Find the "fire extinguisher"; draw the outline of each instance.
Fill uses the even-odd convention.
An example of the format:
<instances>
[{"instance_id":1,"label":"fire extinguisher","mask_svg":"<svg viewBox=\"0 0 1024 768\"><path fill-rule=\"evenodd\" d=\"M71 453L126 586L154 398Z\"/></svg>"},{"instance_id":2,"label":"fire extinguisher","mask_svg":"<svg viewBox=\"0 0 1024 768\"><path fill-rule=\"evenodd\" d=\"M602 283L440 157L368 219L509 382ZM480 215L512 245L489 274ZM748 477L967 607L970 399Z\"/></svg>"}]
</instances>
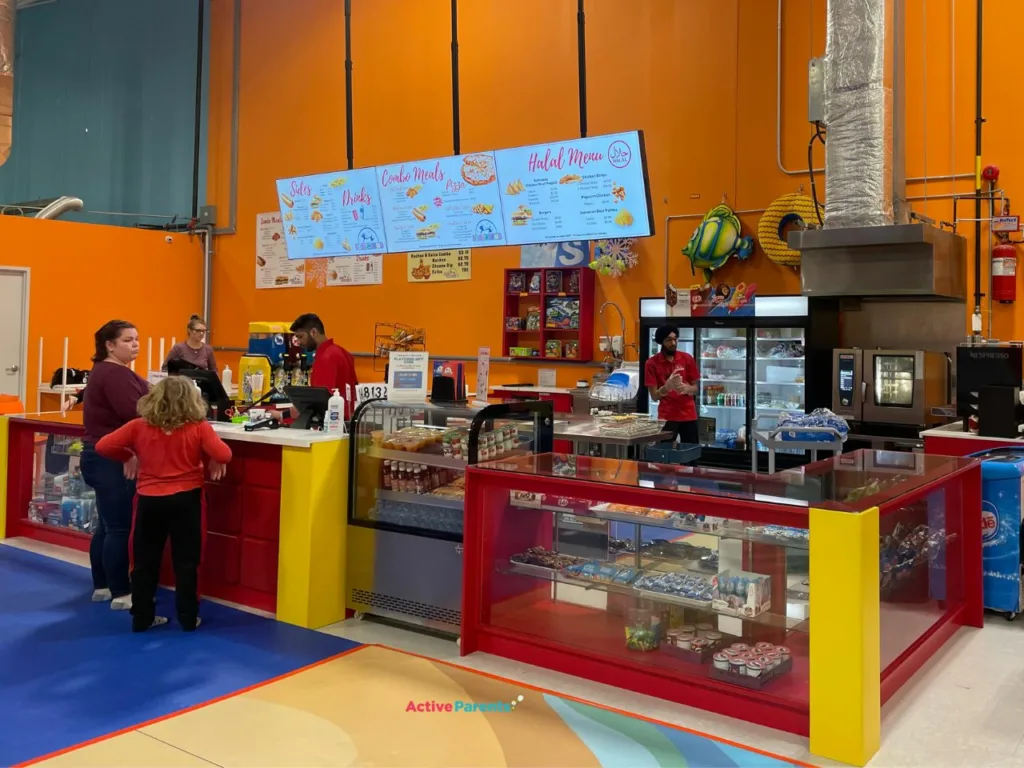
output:
<instances>
[{"instance_id":1,"label":"fire extinguisher","mask_svg":"<svg viewBox=\"0 0 1024 768\"><path fill-rule=\"evenodd\" d=\"M1010 303L1016 300L1016 280L1017 262L1016 249L1011 243L1004 241L993 247L991 268L992 282L992 298L1002 303Z\"/></svg>"}]
</instances>

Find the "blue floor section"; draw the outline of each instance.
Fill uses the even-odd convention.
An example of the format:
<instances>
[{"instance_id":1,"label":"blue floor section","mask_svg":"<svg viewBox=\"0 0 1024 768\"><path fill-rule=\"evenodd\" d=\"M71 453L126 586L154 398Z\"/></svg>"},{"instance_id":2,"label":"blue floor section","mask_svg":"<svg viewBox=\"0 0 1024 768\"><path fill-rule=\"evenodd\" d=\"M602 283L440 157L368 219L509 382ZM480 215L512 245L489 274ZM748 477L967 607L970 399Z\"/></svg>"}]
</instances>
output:
<instances>
[{"instance_id":1,"label":"blue floor section","mask_svg":"<svg viewBox=\"0 0 1024 768\"><path fill-rule=\"evenodd\" d=\"M350 641L287 625L205 601L201 609L203 625L196 633L184 634L175 623L140 634L130 633L130 616L90 602L91 584L89 572L81 567L0 545L0 766L10 766L193 706L328 658L358 645ZM161 615L173 615L173 593L161 591L158 608Z\"/></svg>"}]
</instances>

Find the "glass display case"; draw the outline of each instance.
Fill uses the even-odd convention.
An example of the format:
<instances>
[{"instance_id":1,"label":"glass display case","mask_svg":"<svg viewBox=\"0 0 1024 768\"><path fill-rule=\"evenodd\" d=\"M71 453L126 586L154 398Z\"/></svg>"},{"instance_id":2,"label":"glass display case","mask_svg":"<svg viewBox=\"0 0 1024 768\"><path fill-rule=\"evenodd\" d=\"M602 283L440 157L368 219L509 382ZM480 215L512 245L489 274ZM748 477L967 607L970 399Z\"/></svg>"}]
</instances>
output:
<instances>
[{"instance_id":1,"label":"glass display case","mask_svg":"<svg viewBox=\"0 0 1024 768\"><path fill-rule=\"evenodd\" d=\"M425 404L407 405L372 399L359 405L350 424L349 545L348 608L359 613L369 613L456 633L461 619L462 540L466 467L476 463L552 450L553 408L551 402L529 401L484 406Z\"/></svg>"},{"instance_id":2,"label":"glass display case","mask_svg":"<svg viewBox=\"0 0 1024 768\"><path fill-rule=\"evenodd\" d=\"M468 470L465 609L461 652L488 652L797 733L809 734L817 689L846 664L864 670L863 683L878 690L875 701L887 699L959 625L980 623L980 593L973 569L980 568L980 470L974 461L912 454L860 451L767 476L739 471L632 462L559 454L517 457L485 463Z\"/></svg>"}]
</instances>

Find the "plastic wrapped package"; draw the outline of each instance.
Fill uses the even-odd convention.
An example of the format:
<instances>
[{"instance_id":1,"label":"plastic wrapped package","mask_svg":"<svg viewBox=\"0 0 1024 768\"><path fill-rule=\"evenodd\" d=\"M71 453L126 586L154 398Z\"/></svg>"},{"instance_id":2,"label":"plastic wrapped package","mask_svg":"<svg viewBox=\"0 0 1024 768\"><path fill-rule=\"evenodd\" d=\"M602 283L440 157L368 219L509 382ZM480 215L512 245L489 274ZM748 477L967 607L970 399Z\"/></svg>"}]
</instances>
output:
<instances>
[{"instance_id":1,"label":"plastic wrapped package","mask_svg":"<svg viewBox=\"0 0 1024 768\"><path fill-rule=\"evenodd\" d=\"M800 429L808 427L830 428L836 431L844 442L849 434L849 426L845 419L824 408L819 408L808 414L781 412L778 421L778 427L784 429L778 435L779 439L787 441L812 442L831 442L833 438L832 433L822 432L811 432Z\"/></svg>"},{"instance_id":2,"label":"plastic wrapped package","mask_svg":"<svg viewBox=\"0 0 1024 768\"><path fill-rule=\"evenodd\" d=\"M892 186L892 94L886 83L886 50L887 4L893 0L828 0L825 72L825 122L827 129L825 184L826 194L824 226L828 229L889 225L893 223Z\"/></svg>"}]
</instances>

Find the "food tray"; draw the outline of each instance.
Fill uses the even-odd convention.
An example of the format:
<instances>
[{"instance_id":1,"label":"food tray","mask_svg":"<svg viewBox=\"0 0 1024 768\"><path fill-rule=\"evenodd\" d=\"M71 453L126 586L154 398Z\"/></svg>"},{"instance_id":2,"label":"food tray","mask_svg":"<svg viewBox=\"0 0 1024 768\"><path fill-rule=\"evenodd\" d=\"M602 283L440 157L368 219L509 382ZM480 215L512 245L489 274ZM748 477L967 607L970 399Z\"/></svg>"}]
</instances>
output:
<instances>
[{"instance_id":1,"label":"food tray","mask_svg":"<svg viewBox=\"0 0 1024 768\"><path fill-rule=\"evenodd\" d=\"M674 604L699 610L703 610L707 611L711 609L712 601L710 600L705 601L687 598L669 593L660 592L645 590L634 587L633 591L643 598L650 599L655 601Z\"/></svg>"},{"instance_id":2,"label":"food tray","mask_svg":"<svg viewBox=\"0 0 1024 768\"><path fill-rule=\"evenodd\" d=\"M710 678L752 689L759 690L778 677L792 671L792 657L768 673L757 677L736 674L731 671L720 670L712 666L709 671Z\"/></svg>"},{"instance_id":3,"label":"food tray","mask_svg":"<svg viewBox=\"0 0 1024 768\"><path fill-rule=\"evenodd\" d=\"M809 543L805 540L789 539L756 533L752 533L747 529L740 529L726 528L725 535L727 538L731 536L755 543L760 543L784 547L794 549L800 549L805 550L809 549Z\"/></svg>"},{"instance_id":4,"label":"food tray","mask_svg":"<svg viewBox=\"0 0 1024 768\"><path fill-rule=\"evenodd\" d=\"M588 512L598 518L642 525L662 525L662 527L672 527L676 518L674 514L665 518L657 518L635 514L614 512L608 510L608 504L599 504L588 509Z\"/></svg>"},{"instance_id":5,"label":"food tray","mask_svg":"<svg viewBox=\"0 0 1024 768\"><path fill-rule=\"evenodd\" d=\"M522 563L509 559L509 569L514 572L552 580L560 573L554 569L536 565Z\"/></svg>"},{"instance_id":6,"label":"food tray","mask_svg":"<svg viewBox=\"0 0 1024 768\"><path fill-rule=\"evenodd\" d=\"M686 662L696 664L702 664L708 661L712 658L713 654L719 651L725 643L725 639L709 647L699 651L695 651L691 649L683 649L668 643L667 640L663 640L661 647L667 654L680 659ZM729 639L731 644L732 638Z\"/></svg>"}]
</instances>

